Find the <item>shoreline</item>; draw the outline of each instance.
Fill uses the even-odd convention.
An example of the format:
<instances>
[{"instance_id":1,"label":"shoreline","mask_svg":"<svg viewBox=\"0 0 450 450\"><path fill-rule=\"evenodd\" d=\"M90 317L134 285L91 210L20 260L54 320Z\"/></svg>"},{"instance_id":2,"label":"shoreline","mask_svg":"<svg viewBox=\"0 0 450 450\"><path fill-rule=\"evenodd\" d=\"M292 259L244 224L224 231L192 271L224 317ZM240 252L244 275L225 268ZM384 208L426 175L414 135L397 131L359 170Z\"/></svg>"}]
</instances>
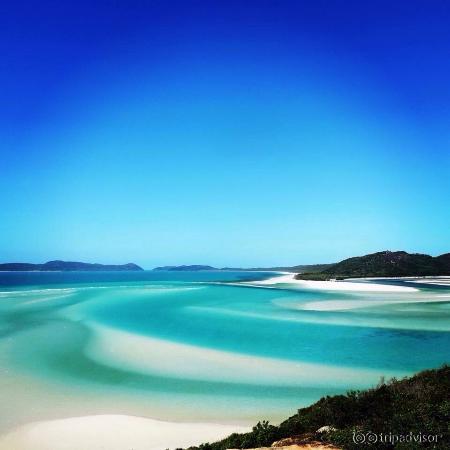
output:
<instances>
[{"instance_id":1,"label":"shoreline","mask_svg":"<svg viewBox=\"0 0 450 450\"><path fill-rule=\"evenodd\" d=\"M29 423L18 427L0 437L0 450L78 450L82 449L97 450L160 450L198 445L203 442L220 440L234 432L245 432L251 429L247 427L209 423L167 422L142 417L123 415L105 414L107 415L92 415L34 422Z\"/></svg>"},{"instance_id":2,"label":"shoreline","mask_svg":"<svg viewBox=\"0 0 450 450\"><path fill-rule=\"evenodd\" d=\"M350 279L353 281L325 281L299 280L295 279L295 274L283 275L269 278L264 280L252 282L245 282L245 284L268 286L280 284L287 284L307 289L316 290L347 291L391 292L417 292L419 289L413 287L405 286L388 285L380 283L367 282L368 278ZM355 281L357 280L361 280L361 282Z\"/></svg>"}]
</instances>

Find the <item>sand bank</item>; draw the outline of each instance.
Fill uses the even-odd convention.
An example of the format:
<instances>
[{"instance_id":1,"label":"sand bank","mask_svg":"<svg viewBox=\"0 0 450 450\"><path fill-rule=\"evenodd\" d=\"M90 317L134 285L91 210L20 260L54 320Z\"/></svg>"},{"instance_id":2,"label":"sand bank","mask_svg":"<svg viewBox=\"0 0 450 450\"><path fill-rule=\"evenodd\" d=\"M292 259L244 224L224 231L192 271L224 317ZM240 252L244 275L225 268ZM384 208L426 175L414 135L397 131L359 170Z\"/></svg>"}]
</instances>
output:
<instances>
[{"instance_id":1,"label":"sand bank","mask_svg":"<svg viewBox=\"0 0 450 450\"><path fill-rule=\"evenodd\" d=\"M305 289L335 291L348 291L371 292L414 292L419 290L412 287L390 285L379 283L368 282L363 279L359 281L323 281L301 280L295 279L295 274L290 274L288 275L283 275L256 282L251 282L252 284L265 286L281 284L287 284Z\"/></svg>"},{"instance_id":2,"label":"sand bank","mask_svg":"<svg viewBox=\"0 0 450 450\"><path fill-rule=\"evenodd\" d=\"M180 423L166 422L140 417L120 415L97 415L70 418L31 423L18 428L0 438L0 450L79 450L83 449L96 450L164 450L168 448L186 447L208 441L212 442L223 438L234 432L248 431L249 429L237 426L202 423Z\"/></svg>"},{"instance_id":3,"label":"sand bank","mask_svg":"<svg viewBox=\"0 0 450 450\"><path fill-rule=\"evenodd\" d=\"M450 277L426 277L424 278L407 280L407 281L415 283L426 284L450 287Z\"/></svg>"},{"instance_id":4,"label":"sand bank","mask_svg":"<svg viewBox=\"0 0 450 450\"><path fill-rule=\"evenodd\" d=\"M298 386L343 387L351 383L352 387L366 386L368 382L376 382L381 375L390 376L397 376L402 374L364 368L353 368L314 363L288 361L274 358L254 356L173 342L135 334L93 323L88 323L95 335L85 351L88 357L102 364L135 372L177 378L254 384Z\"/></svg>"}]
</instances>

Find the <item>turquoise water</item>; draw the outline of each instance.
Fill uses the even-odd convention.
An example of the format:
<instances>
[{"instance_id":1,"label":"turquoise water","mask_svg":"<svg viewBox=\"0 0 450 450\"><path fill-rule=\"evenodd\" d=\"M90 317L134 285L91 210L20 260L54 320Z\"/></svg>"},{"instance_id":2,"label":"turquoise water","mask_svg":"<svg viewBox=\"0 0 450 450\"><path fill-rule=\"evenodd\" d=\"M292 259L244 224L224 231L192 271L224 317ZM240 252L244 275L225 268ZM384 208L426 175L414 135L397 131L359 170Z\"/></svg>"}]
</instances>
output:
<instances>
[{"instance_id":1,"label":"turquoise water","mask_svg":"<svg viewBox=\"0 0 450 450\"><path fill-rule=\"evenodd\" d=\"M0 394L18 405L5 427L35 417L55 417L77 413L90 414L95 400L109 413L119 411L163 419L231 421L249 423L257 419L266 418L276 421L324 395L373 385L383 376L403 376L425 368L435 367L450 360L450 289L414 284L418 291L387 293L328 292L303 289L290 285L263 286L240 284L244 281L257 281L274 275L269 273L217 272L30 273L0 273L0 359L6 380L0 386ZM25 393L15 383L21 376L34 387ZM22 411L20 405L25 401L33 408L31 413ZM44 393L49 401L42 404Z\"/></svg>"}]
</instances>

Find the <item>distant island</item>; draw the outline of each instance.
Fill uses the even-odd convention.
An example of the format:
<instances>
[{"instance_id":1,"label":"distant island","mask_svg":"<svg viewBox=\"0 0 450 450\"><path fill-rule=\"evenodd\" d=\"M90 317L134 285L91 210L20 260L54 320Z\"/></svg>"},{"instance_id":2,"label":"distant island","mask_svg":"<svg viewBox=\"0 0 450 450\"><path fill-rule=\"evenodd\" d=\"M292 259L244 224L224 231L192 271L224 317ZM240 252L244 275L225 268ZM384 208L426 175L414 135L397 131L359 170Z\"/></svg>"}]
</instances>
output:
<instances>
[{"instance_id":1,"label":"distant island","mask_svg":"<svg viewBox=\"0 0 450 450\"><path fill-rule=\"evenodd\" d=\"M310 272L319 272L324 270L327 268L332 266L334 264L318 264L306 265L302 265L288 266L262 267L246 268L226 267L219 270L240 271L238 270L249 271L271 271L290 272L294 273L305 272L305 271Z\"/></svg>"},{"instance_id":2,"label":"distant island","mask_svg":"<svg viewBox=\"0 0 450 450\"><path fill-rule=\"evenodd\" d=\"M181 265L179 266L163 266L154 268L153 271L209 271L207 270L212 271L222 270L208 265Z\"/></svg>"},{"instance_id":3,"label":"distant island","mask_svg":"<svg viewBox=\"0 0 450 450\"><path fill-rule=\"evenodd\" d=\"M68 261L54 260L42 264L22 263L6 263L0 264L0 271L142 271L143 269L139 266L133 263L131 263L120 265L108 265Z\"/></svg>"},{"instance_id":4,"label":"distant island","mask_svg":"<svg viewBox=\"0 0 450 450\"><path fill-rule=\"evenodd\" d=\"M450 252L436 257L424 254L411 254L404 251L383 251L363 256L349 258L335 264L333 264L321 271L307 271L296 275L295 279L316 280L342 279L349 278L376 277L413 277L450 275Z\"/></svg>"},{"instance_id":5,"label":"distant island","mask_svg":"<svg viewBox=\"0 0 450 450\"><path fill-rule=\"evenodd\" d=\"M281 266L273 267L255 267L251 268L233 267L227 267L219 268L208 265L178 265L180 266L173 265L157 267L152 270L155 271L266 271L270 272L277 271L282 271L296 273L304 271L313 272L319 272L333 265L334 264L316 264L314 265Z\"/></svg>"},{"instance_id":6,"label":"distant island","mask_svg":"<svg viewBox=\"0 0 450 450\"><path fill-rule=\"evenodd\" d=\"M236 267L227 267L219 268L208 265L197 264L189 265L172 265L156 267L152 271L263 271L272 272L279 271L296 273L295 279L314 280L320 280L373 277L411 277L434 276L450 276L450 252L436 257L424 254L411 254L404 251L383 251L362 256L349 258L337 263L287 266L242 268ZM22 263L0 263L0 271L143 271L144 269L136 264L130 263L119 265L106 265L102 264L54 260L42 264Z\"/></svg>"}]
</instances>

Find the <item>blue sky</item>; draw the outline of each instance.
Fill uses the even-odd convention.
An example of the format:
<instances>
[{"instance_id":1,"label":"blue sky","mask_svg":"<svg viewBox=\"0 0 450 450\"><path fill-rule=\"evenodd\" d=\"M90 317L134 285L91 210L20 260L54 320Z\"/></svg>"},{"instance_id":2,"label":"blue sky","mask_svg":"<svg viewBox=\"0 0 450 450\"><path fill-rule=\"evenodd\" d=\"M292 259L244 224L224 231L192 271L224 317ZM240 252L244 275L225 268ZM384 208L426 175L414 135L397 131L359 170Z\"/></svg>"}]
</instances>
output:
<instances>
[{"instance_id":1,"label":"blue sky","mask_svg":"<svg viewBox=\"0 0 450 450\"><path fill-rule=\"evenodd\" d=\"M214 265L267 265L330 262L387 248L435 254L449 252L450 143L450 5L445 1L372 2L332 1L170 1L8 2L0 7L0 194L0 260L41 262L53 258L114 263L133 261L148 267L165 264L207 263Z\"/></svg>"}]
</instances>

